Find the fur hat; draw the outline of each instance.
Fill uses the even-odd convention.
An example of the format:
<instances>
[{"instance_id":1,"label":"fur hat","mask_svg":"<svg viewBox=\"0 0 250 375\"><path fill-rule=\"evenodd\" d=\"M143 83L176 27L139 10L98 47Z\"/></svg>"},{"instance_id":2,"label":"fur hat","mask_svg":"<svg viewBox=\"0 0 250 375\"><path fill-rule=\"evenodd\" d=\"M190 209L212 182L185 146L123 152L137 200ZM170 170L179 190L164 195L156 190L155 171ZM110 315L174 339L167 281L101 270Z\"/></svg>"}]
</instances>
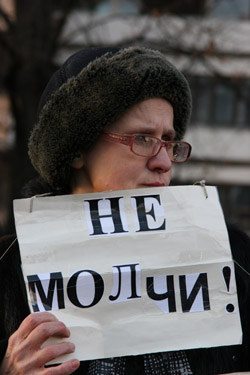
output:
<instances>
[{"instance_id":1,"label":"fur hat","mask_svg":"<svg viewBox=\"0 0 250 375\"><path fill-rule=\"evenodd\" d=\"M189 86L183 75L158 51L140 47L122 48L95 48L82 50L71 56L52 77L48 84L40 101L39 116L31 135L29 142L29 153L33 166L45 180L55 189L61 189L69 183L71 166L72 161L79 152L88 150L105 128L121 117L130 107L148 98L159 97L166 99L172 104L174 112L174 125L177 140L182 138L191 114L191 95Z\"/></svg>"}]
</instances>

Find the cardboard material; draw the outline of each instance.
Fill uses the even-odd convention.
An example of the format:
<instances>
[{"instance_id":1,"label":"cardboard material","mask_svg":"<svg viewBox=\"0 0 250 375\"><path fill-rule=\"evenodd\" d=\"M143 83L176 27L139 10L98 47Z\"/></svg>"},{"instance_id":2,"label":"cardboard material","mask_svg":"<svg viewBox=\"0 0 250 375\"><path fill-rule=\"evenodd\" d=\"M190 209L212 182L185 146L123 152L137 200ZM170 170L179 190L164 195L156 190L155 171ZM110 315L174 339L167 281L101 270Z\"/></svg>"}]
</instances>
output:
<instances>
[{"instance_id":1,"label":"cardboard material","mask_svg":"<svg viewBox=\"0 0 250 375\"><path fill-rule=\"evenodd\" d=\"M76 344L76 352L59 360L63 361L71 357L83 360L194 348L241 344L241 331L233 264L226 227L215 187L207 187L208 199L200 186L181 186L106 192L93 194L44 197L16 200L14 206L17 233L20 246L24 274L32 311L50 311L66 324L71 332L70 340Z\"/></svg>"}]
</instances>

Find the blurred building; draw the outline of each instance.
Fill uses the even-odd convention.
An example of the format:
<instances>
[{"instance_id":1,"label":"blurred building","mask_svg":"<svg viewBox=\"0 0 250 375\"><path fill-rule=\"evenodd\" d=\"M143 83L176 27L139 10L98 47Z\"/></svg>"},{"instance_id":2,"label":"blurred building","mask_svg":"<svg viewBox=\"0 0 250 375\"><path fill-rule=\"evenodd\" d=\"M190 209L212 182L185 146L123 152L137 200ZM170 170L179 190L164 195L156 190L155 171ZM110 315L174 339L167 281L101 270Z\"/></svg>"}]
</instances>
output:
<instances>
[{"instance_id":1,"label":"blurred building","mask_svg":"<svg viewBox=\"0 0 250 375\"><path fill-rule=\"evenodd\" d=\"M192 184L204 178L207 184L218 186L220 197L226 218L230 221L239 224L250 233L250 0L183 0L178 2L154 0L98 0L91 2L91 8L83 6L80 0L79 5L69 16L61 37L62 47L58 52L55 62L60 64L73 52L86 46L116 45L120 46L133 45L141 45L160 49L185 75L190 83L193 95L193 113L190 127L185 137L193 146L192 156L188 164L174 166L173 177L173 184ZM13 144L13 128L11 120L5 120L0 123L0 150ZM0 0L7 4L12 3L7 0ZM3 136L7 143L3 144Z\"/></svg>"},{"instance_id":2,"label":"blurred building","mask_svg":"<svg viewBox=\"0 0 250 375\"><path fill-rule=\"evenodd\" d=\"M162 14L163 8L157 7L157 2L121 0L105 0L99 2L92 12L77 10L69 19L63 36L66 40L70 34L73 49L70 53L86 45L119 45L138 44L160 49L186 76L190 83L193 95L193 113L190 127L186 135L186 140L190 141L194 148L189 164L174 166L173 184L191 184L204 178L207 184L218 186L220 197L226 218L231 222L240 223L244 229L250 232L250 19L250 0L227 0L189 1L185 11L179 15ZM58 55L58 61L62 62L70 52L62 49ZM143 3L147 5L152 15L139 13ZM195 11L200 3L200 13L192 10L191 3Z\"/></svg>"},{"instance_id":3,"label":"blurred building","mask_svg":"<svg viewBox=\"0 0 250 375\"><path fill-rule=\"evenodd\" d=\"M5 203L10 200L10 172L9 167L10 157L9 152L13 147L15 139L14 124L11 111L11 107L9 98L4 91L0 88L0 230L7 223L9 211L9 205ZM14 5L13 0L0 0L0 6L12 17L14 17ZM5 30L6 26L5 22L2 17L0 20L0 31Z\"/></svg>"}]
</instances>

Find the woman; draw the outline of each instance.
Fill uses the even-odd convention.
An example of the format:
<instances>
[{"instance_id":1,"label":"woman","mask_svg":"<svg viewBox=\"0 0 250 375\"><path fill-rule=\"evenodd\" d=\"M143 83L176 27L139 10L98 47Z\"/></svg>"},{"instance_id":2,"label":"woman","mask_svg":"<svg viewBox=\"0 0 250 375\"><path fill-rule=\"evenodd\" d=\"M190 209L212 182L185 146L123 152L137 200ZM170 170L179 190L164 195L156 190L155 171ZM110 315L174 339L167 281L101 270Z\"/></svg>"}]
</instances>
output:
<instances>
[{"instance_id":1,"label":"woman","mask_svg":"<svg viewBox=\"0 0 250 375\"><path fill-rule=\"evenodd\" d=\"M159 52L139 47L132 47L125 49L104 48L82 50L71 57L54 75L47 86L41 100L38 119L31 136L29 144L29 153L32 163L45 182L38 181L38 185L30 186L28 196L51 191L55 194L70 193L75 194L144 187L166 186L170 183L172 162L185 162L191 153L191 146L179 140L183 137L191 112L191 96L189 87L184 77ZM70 333L67 327L50 313L29 314L20 267L19 250L16 242L4 258L1 284L4 291L1 300L6 302L1 308L1 338L11 338L2 341L2 363L0 369L0 374L36 374L65 375L73 373L81 374L215 374L220 372L244 370L249 364L243 355L248 345L237 348L222 348L150 354L133 357L115 358L83 362L76 360L70 360L55 367L44 367L47 362L60 356L74 351L74 344L67 342L42 348L40 347L50 336L69 337ZM6 250L13 239L8 237L2 241L2 253ZM13 300L11 294L18 293L18 298ZM247 283L244 290L244 296L249 287ZM199 363L200 358L204 359L203 363ZM237 360L231 358L237 354Z\"/></svg>"}]
</instances>

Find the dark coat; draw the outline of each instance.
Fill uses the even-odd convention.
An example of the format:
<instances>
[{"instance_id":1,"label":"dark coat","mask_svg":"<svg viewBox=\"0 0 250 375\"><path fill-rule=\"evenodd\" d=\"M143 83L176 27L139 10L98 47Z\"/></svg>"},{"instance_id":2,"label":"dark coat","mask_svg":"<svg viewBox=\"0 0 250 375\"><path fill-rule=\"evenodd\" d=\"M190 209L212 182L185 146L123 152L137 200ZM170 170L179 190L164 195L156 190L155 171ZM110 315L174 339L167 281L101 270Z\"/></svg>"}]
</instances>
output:
<instances>
[{"instance_id":1,"label":"dark coat","mask_svg":"<svg viewBox=\"0 0 250 375\"><path fill-rule=\"evenodd\" d=\"M229 226L228 229L233 258L235 261L235 270L241 319L243 331L243 344L241 345L203 349L187 350L186 352L192 369L194 374L203 375L211 375L234 372L246 371L250 371L250 263L250 240L246 234L233 226ZM8 337L17 329L24 318L29 314L29 310L21 267L21 263L18 242L16 241L5 255L0 262L0 361L4 354L6 349ZM143 356L127 357L126 373L131 375L134 374L143 374ZM0 258L16 237L15 236L5 236L0 239ZM81 367L74 374L86 374L89 363L90 362L86 361L81 363Z\"/></svg>"}]
</instances>

